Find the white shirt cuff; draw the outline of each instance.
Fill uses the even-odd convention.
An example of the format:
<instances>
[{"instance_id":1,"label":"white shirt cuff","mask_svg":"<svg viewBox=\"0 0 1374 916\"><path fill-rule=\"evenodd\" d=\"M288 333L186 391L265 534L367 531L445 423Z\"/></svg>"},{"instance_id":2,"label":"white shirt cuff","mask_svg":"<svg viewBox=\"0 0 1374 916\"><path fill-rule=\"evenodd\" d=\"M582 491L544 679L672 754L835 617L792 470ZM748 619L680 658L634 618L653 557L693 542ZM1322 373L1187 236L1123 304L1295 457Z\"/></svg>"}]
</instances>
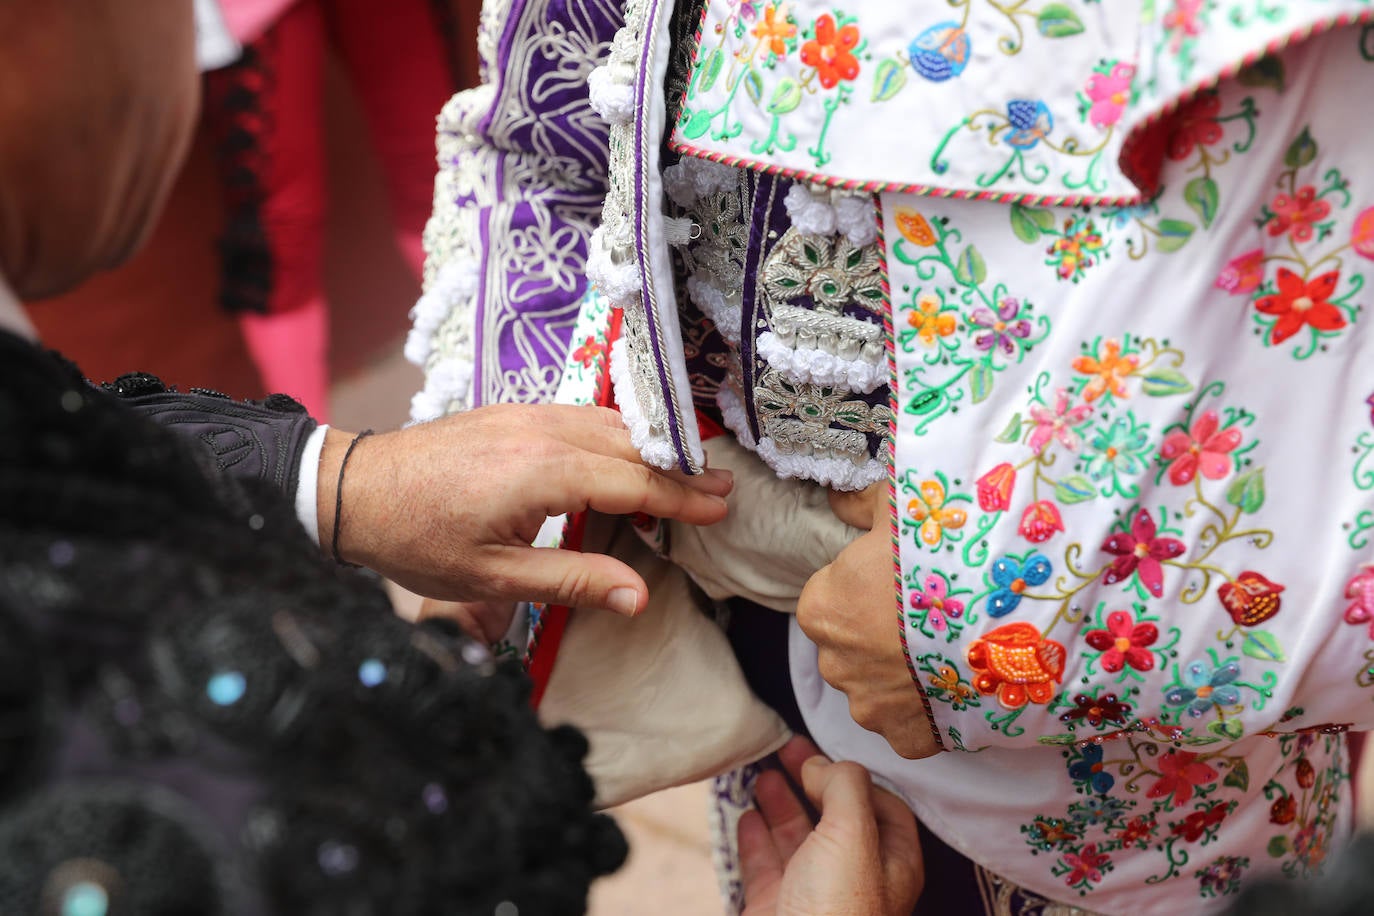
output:
<instances>
[{"instance_id":1,"label":"white shirt cuff","mask_svg":"<svg viewBox=\"0 0 1374 916\"><path fill-rule=\"evenodd\" d=\"M317 489L319 470L319 463L328 425L319 425L306 440L300 461L295 503L296 515L314 543L319 546L317 499Z\"/></svg>"}]
</instances>

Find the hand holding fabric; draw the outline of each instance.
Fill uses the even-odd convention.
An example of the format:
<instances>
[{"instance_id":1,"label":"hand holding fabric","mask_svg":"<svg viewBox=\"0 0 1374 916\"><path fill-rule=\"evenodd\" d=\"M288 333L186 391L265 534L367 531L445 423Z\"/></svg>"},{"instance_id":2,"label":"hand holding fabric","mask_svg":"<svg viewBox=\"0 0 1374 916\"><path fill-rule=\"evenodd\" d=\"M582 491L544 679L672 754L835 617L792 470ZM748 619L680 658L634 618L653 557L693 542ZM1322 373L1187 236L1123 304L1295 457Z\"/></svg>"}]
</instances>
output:
<instances>
[{"instance_id":1,"label":"hand holding fabric","mask_svg":"<svg viewBox=\"0 0 1374 916\"><path fill-rule=\"evenodd\" d=\"M896 602L891 539L887 521L886 483L880 483L859 494L836 494L831 505L843 522L871 530L854 540L832 563L818 571L807 584L798 605L797 622L819 650L818 671L829 684L847 695L851 715L858 724L883 736L898 754L909 759L926 758L939 750L920 692L911 679L894 615Z\"/></svg>"},{"instance_id":2,"label":"hand holding fabric","mask_svg":"<svg viewBox=\"0 0 1374 916\"><path fill-rule=\"evenodd\" d=\"M623 563L608 556L530 547L547 517L591 509L608 514L646 513L703 525L720 521L728 511L723 497L733 486L728 473L709 471L697 477L655 471L642 464L617 414L612 410L551 405L496 405L364 439L348 460L339 491L339 471L353 435L330 429L321 455L318 494L320 543L334 546L336 495L343 510L336 549L342 559L369 567L418 594L442 600L492 602L531 600L577 607L600 607L632 616L645 608L649 596L642 578Z\"/></svg>"},{"instance_id":3,"label":"hand holding fabric","mask_svg":"<svg viewBox=\"0 0 1374 916\"><path fill-rule=\"evenodd\" d=\"M783 765L821 814L820 823L813 825L801 802L781 774L773 770L760 775L755 792L759 809L744 814L738 829L747 916L908 916L924 887L924 871L915 818L900 798L873 786L868 772L856 763L830 763L809 740L796 737L778 753Z\"/></svg>"}]
</instances>

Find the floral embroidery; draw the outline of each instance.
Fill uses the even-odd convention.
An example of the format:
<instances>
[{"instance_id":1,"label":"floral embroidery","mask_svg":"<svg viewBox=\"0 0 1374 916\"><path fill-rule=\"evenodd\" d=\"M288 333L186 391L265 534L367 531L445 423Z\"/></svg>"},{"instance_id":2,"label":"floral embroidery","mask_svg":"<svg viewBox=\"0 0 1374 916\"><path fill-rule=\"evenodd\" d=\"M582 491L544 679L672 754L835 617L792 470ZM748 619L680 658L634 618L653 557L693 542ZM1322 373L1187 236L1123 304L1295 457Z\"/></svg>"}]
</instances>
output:
<instances>
[{"instance_id":1,"label":"floral embroidery","mask_svg":"<svg viewBox=\"0 0 1374 916\"><path fill-rule=\"evenodd\" d=\"M1274 214L1267 227L1269 237L1280 237L1286 234L1296 243L1310 242L1314 235L1314 224L1326 219L1331 211L1330 202L1317 198L1316 188L1310 184L1301 186L1292 194L1281 192L1271 201L1270 208Z\"/></svg>"},{"instance_id":2,"label":"floral embroidery","mask_svg":"<svg viewBox=\"0 0 1374 916\"><path fill-rule=\"evenodd\" d=\"M1273 582L1260 573L1248 570L1239 574L1234 582L1223 583L1218 590L1218 598L1238 626L1253 627L1273 617L1281 608L1280 594L1285 590L1283 586Z\"/></svg>"},{"instance_id":3,"label":"floral embroidery","mask_svg":"<svg viewBox=\"0 0 1374 916\"><path fill-rule=\"evenodd\" d=\"M1155 661L1153 653L1148 649L1158 640L1159 630L1153 623L1135 621L1129 612L1117 610L1108 615L1105 628L1089 630L1084 635L1088 645L1102 652L1099 661L1104 671L1111 673L1119 672L1127 665L1138 671L1149 671L1153 669Z\"/></svg>"},{"instance_id":4,"label":"floral embroidery","mask_svg":"<svg viewBox=\"0 0 1374 916\"><path fill-rule=\"evenodd\" d=\"M1162 561L1174 559L1186 552L1186 546L1178 538L1158 536L1156 523L1148 510L1142 509L1136 514L1129 531L1113 533L1103 543L1100 549L1117 557L1103 573L1102 582L1109 585L1124 581L1136 574L1142 584L1154 597L1163 597L1163 574Z\"/></svg>"},{"instance_id":5,"label":"floral embroidery","mask_svg":"<svg viewBox=\"0 0 1374 916\"><path fill-rule=\"evenodd\" d=\"M1165 694L1165 701L1172 706L1187 706L1188 714L1196 719L1218 707L1234 707L1240 704L1240 692L1232 683L1240 677L1240 664L1232 660L1215 667L1209 667L1205 661L1194 661L1183 669L1183 685L1172 688Z\"/></svg>"},{"instance_id":6,"label":"floral embroidery","mask_svg":"<svg viewBox=\"0 0 1374 916\"><path fill-rule=\"evenodd\" d=\"M1016 479L1016 469L1009 463L1003 462L980 477L977 482L977 499L979 507L985 512L991 513L1005 511L1009 506Z\"/></svg>"},{"instance_id":7,"label":"floral embroidery","mask_svg":"<svg viewBox=\"0 0 1374 916\"><path fill-rule=\"evenodd\" d=\"M1107 247L1102 235L1098 232L1094 221L1085 217L1076 217L1066 221L1062 232L1049 247L1047 264L1054 266L1060 279L1076 282L1105 255Z\"/></svg>"},{"instance_id":8,"label":"floral embroidery","mask_svg":"<svg viewBox=\"0 0 1374 916\"><path fill-rule=\"evenodd\" d=\"M952 503L972 501L963 494L949 494L947 481L941 474L913 486L909 478L903 482L903 491L916 494L907 503L908 524L914 523L919 541L930 548L937 548L943 543L950 532L956 532L964 526L967 520L967 512Z\"/></svg>"},{"instance_id":9,"label":"floral embroidery","mask_svg":"<svg viewBox=\"0 0 1374 916\"><path fill-rule=\"evenodd\" d=\"M1026 443L1039 454L1052 438L1056 438L1067 450L1076 451L1082 442L1074 429L1092 414L1092 408L1087 405L1079 405L1069 408L1070 393L1062 388L1057 391L1053 412L1040 405L1032 405L1028 411L1034 426Z\"/></svg>"},{"instance_id":10,"label":"floral embroidery","mask_svg":"<svg viewBox=\"0 0 1374 916\"><path fill-rule=\"evenodd\" d=\"M1160 777L1146 792L1148 799L1171 798L1175 807L1184 805L1191 799L1195 791L1209 787L1220 777L1218 771L1207 763L1200 761L1197 753L1180 750L1172 750L1160 756L1157 762Z\"/></svg>"},{"instance_id":11,"label":"floral embroidery","mask_svg":"<svg viewBox=\"0 0 1374 916\"><path fill-rule=\"evenodd\" d=\"M751 31L752 35L759 39L761 45L765 45L770 53L780 60L787 55L790 40L796 37L798 26L787 18L786 4L771 4L764 9L763 19L757 23Z\"/></svg>"},{"instance_id":12,"label":"floral embroidery","mask_svg":"<svg viewBox=\"0 0 1374 916\"><path fill-rule=\"evenodd\" d=\"M948 580L941 574L932 573L926 576L922 588L912 590L909 599L910 607L915 611L925 613L910 615L918 627L924 632L933 631L930 635L946 631L961 618L964 612L964 603L952 596Z\"/></svg>"},{"instance_id":13,"label":"floral embroidery","mask_svg":"<svg viewBox=\"0 0 1374 916\"><path fill-rule=\"evenodd\" d=\"M1339 273L1335 271L1325 273L1306 283L1297 273L1280 266L1276 275L1277 290L1275 294L1262 296L1254 301L1258 312L1278 318L1270 327L1269 342L1275 345L1283 343L1307 326L1318 333L1339 331L1346 326L1346 317L1330 300L1339 282Z\"/></svg>"},{"instance_id":14,"label":"floral embroidery","mask_svg":"<svg viewBox=\"0 0 1374 916\"><path fill-rule=\"evenodd\" d=\"M1107 392L1120 399L1129 396L1123 381L1137 370L1140 361L1136 355L1122 355L1122 346L1119 341L1109 339L1104 342L1094 355L1077 357L1073 364L1074 370L1091 377L1083 391L1084 400L1091 404Z\"/></svg>"},{"instance_id":15,"label":"floral embroidery","mask_svg":"<svg viewBox=\"0 0 1374 916\"><path fill-rule=\"evenodd\" d=\"M860 66L852 51L859 45L860 33L858 26L851 22L837 28L834 16L826 14L817 18L813 28L814 38L804 43L801 49L801 59L803 63L816 68L818 81L824 89L834 89L840 81L851 81L858 77Z\"/></svg>"},{"instance_id":16,"label":"floral embroidery","mask_svg":"<svg viewBox=\"0 0 1374 916\"><path fill-rule=\"evenodd\" d=\"M1064 871L1055 870L1056 874L1064 874L1066 884L1071 887L1088 887L1101 881L1104 871L1111 871L1111 865L1108 854L1098 852L1097 844L1089 843L1084 846L1081 852L1064 854L1063 861L1066 867Z\"/></svg>"},{"instance_id":17,"label":"floral embroidery","mask_svg":"<svg viewBox=\"0 0 1374 916\"><path fill-rule=\"evenodd\" d=\"M995 695L999 703L1008 710L1018 710L1029 703L1046 704L1054 697L1055 685L1062 678L1066 655L1064 645L1044 638L1036 628L1029 623L1017 622L1003 625L989 632L970 645L967 654L968 664L978 676L973 679L973 687L984 695Z\"/></svg>"},{"instance_id":18,"label":"floral embroidery","mask_svg":"<svg viewBox=\"0 0 1374 916\"><path fill-rule=\"evenodd\" d=\"M994 563L988 576L993 587L988 596L988 614L994 618L1008 615L1019 606L1026 589L1042 585L1050 579L1053 569L1049 560L1042 554L1032 552L1020 560L1010 556L1000 558Z\"/></svg>"},{"instance_id":19,"label":"floral embroidery","mask_svg":"<svg viewBox=\"0 0 1374 916\"><path fill-rule=\"evenodd\" d=\"M1223 856L1194 874L1199 881L1201 897L1217 897L1230 895L1238 892L1243 874L1250 863L1249 857Z\"/></svg>"},{"instance_id":20,"label":"floral embroidery","mask_svg":"<svg viewBox=\"0 0 1374 916\"><path fill-rule=\"evenodd\" d=\"M1188 431L1175 431L1165 438L1160 451L1160 459L1169 462L1168 479L1176 486L1184 486L1192 482L1199 470L1207 480L1222 480L1233 471L1231 454L1240 446L1242 439L1240 430L1235 426L1221 430L1218 415L1210 410L1203 413Z\"/></svg>"},{"instance_id":21,"label":"floral embroidery","mask_svg":"<svg viewBox=\"0 0 1374 916\"><path fill-rule=\"evenodd\" d=\"M1084 721L1096 729L1105 723L1126 724L1133 707L1129 704L1121 701L1115 693L1108 693L1098 696L1080 693L1073 697L1074 707L1060 716L1060 721L1068 723ZM1096 758L1100 762L1102 754L1100 745L1088 745L1083 751L1086 760L1088 748L1096 748Z\"/></svg>"},{"instance_id":22,"label":"floral embroidery","mask_svg":"<svg viewBox=\"0 0 1374 916\"><path fill-rule=\"evenodd\" d=\"M940 655L925 655L919 661L920 670L926 675L927 693L934 700L947 703L955 710L981 706L981 696L961 675L954 665Z\"/></svg>"},{"instance_id":23,"label":"floral embroidery","mask_svg":"<svg viewBox=\"0 0 1374 916\"><path fill-rule=\"evenodd\" d=\"M1347 583L1344 595L1351 603L1344 611L1343 618L1347 624L1358 625L1369 624L1369 637L1374 640L1374 565L1365 565L1360 572Z\"/></svg>"},{"instance_id":24,"label":"floral embroidery","mask_svg":"<svg viewBox=\"0 0 1374 916\"><path fill-rule=\"evenodd\" d=\"M1144 473L1149 452L1148 426L1138 424L1130 413L1105 426L1097 426L1089 438L1084 470L1093 482L1100 483L1110 478L1110 485L1102 490L1104 496L1118 495L1133 499L1139 495L1139 486L1123 484L1123 478L1136 477Z\"/></svg>"},{"instance_id":25,"label":"floral embroidery","mask_svg":"<svg viewBox=\"0 0 1374 916\"><path fill-rule=\"evenodd\" d=\"M920 297L915 310L908 314L909 325L916 329L917 336L928 346L935 344L937 337L947 337L954 333L957 327L957 320L954 311L944 310L944 304L938 296L928 294Z\"/></svg>"},{"instance_id":26,"label":"floral embroidery","mask_svg":"<svg viewBox=\"0 0 1374 916\"><path fill-rule=\"evenodd\" d=\"M1059 510L1053 502L1048 500L1040 500L1027 507L1022 516L1017 532L1028 541L1037 544L1047 541L1056 534L1065 530Z\"/></svg>"},{"instance_id":27,"label":"floral embroidery","mask_svg":"<svg viewBox=\"0 0 1374 916\"><path fill-rule=\"evenodd\" d=\"M1087 116L1089 123L1098 127L1111 127L1121 119L1127 105L1132 99L1131 85L1135 72L1135 67L1122 61L1104 65L1091 76L1085 90L1088 111Z\"/></svg>"}]
</instances>

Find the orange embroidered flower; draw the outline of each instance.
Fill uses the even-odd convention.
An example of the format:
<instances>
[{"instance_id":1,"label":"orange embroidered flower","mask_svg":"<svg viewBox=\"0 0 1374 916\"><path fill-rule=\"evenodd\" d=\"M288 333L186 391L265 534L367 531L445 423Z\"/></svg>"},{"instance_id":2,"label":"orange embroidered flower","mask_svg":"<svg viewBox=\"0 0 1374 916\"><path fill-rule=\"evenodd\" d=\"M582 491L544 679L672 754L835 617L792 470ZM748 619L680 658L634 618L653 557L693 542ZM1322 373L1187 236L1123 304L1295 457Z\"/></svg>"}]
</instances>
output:
<instances>
[{"instance_id":1,"label":"orange embroidered flower","mask_svg":"<svg viewBox=\"0 0 1374 916\"><path fill-rule=\"evenodd\" d=\"M1055 695L1055 684L1061 681L1065 667L1066 651L1062 644L1044 638L1031 623L1017 622L998 627L977 640L968 648L967 657L970 666L977 674L972 685L983 695L995 695L1002 706L1012 710L1024 707L1027 703L1048 704Z\"/></svg>"},{"instance_id":2,"label":"orange embroidered flower","mask_svg":"<svg viewBox=\"0 0 1374 916\"><path fill-rule=\"evenodd\" d=\"M906 240L919 247L929 247L935 244L937 240L936 236L928 220L918 211L900 207L895 210L894 218L898 229Z\"/></svg>"},{"instance_id":3,"label":"orange embroidered flower","mask_svg":"<svg viewBox=\"0 0 1374 916\"><path fill-rule=\"evenodd\" d=\"M1092 402L1107 392L1122 398L1129 396L1124 386L1124 379L1133 373L1140 364L1136 355L1122 355L1120 342L1109 338L1095 356L1079 356L1072 364L1075 371L1092 377L1083 391L1084 401Z\"/></svg>"},{"instance_id":4,"label":"orange embroidered flower","mask_svg":"<svg viewBox=\"0 0 1374 916\"><path fill-rule=\"evenodd\" d=\"M961 681L959 674L955 669L947 665L941 665L938 669L937 673L929 675L929 685L937 692L943 692L955 710L964 708L975 695L973 690Z\"/></svg>"},{"instance_id":5,"label":"orange embroidered flower","mask_svg":"<svg viewBox=\"0 0 1374 916\"><path fill-rule=\"evenodd\" d=\"M852 52L860 41L860 31L857 25L851 23L838 28L832 14L825 14L818 17L814 26L814 39L808 41L802 46L801 60L805 65L816 67L818 80L823 88L832 90L841 80L852 81L858 76L860 69L859 61Z\"/></svg>"},{"instance_id":6,"label":"orange embroidered flower","mask_svg":"<svg viewBox=\"0 0 1374 916\"><path fill-rule=\"evenodd\" d=\"M912 327L917 329L919 338L927 345L933 345L938 337L947 337L956 331L957 323L955 315L950 312L941 312L942 304L937 296L926 294L919 298L916 310L908 313L908 322Z\"/></svg>"},{"instance_id":7,"label":"orange embroidered flower","mask_svg":"<svg viewBox=\"0 0 1374 916\"><path fill-rule=\"evenodd\" d=\"M967 515L962 509L946 506L947 492L944 483L936 479L929 479L920 484L920 495L908 502L907 514L920 525L919 536L922 542L933 548L942 541L946 529L958 530L966 523Z\"/></svg>"},{"instance_id":8,"label":"orange embroidered flower","mask_svg":"<svg viewBox=\"0 0 1374 916\"><path fill-rule=\"evenodd\" d=\"M775 4L765 8L762 20L756 23L750 34L759 39L774 55L780 58L785 56L787 49L786 41L797 34L797 26L786 18L786 4Z\"/></svg>"}]
</instances>

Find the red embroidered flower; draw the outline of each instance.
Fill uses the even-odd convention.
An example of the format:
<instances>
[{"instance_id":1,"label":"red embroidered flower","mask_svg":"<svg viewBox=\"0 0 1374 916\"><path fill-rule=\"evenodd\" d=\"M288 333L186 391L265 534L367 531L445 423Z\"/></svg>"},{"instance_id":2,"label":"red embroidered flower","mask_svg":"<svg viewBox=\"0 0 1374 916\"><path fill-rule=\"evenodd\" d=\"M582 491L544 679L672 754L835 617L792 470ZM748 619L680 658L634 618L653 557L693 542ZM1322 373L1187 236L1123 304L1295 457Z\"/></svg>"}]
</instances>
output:
<instances>
[{"instance_id":1,"label":"red embroidered flower","mask_svg":"<svg viewBox=\"0 0 1374 916\"><path fill-rule=\"evenodd\" d=\"M976 674L972 685L983 695L995 695L1005 709L1018 709L1030 703L1047 704L1055 695L1054 685L1062 680L1066 656L1065 646L1055 641L1044 639L1038 629L1025 621L999 626L975 641L967 651L967 661Z\"/></svg>"},{"instance_id":2,"label":"red embroidered flower","mask_svg":"<svg viewBox=\"0 0 1374 916\"><path fill-rule=\"evenodd\" d=\"M1270 206L1276 215L1268 223L1267 230L1270 237L1278 237L1288 233L1293 241L1301 243L1311 240L1314 234L1313 224L1327 217L1332 209L1328 201L1316 199L1316 189L1311 185L1303 185L1293 196L1283 193L1277 194Z\"/></svg>"},{"instance_id":3,"label":"red embroidered flower","mask_svg":"<svg viewBox=\"0 0 1374 916\"><path fill-rule=\"evenodd\" d=\"M1198 754L1180 750L1174 750L1158 757L1158 767L1161 777L1147 792L1147 797L1151 799L1163 798L1172 794L1174 807L1186 804L1192 797L1195 789L1209 785L1217 779L1219 773L1210 765L1197 761Z\"/></svg>"},{"instance_id":4,"label":"red embroidered flower","mask_svg":"<svg viewBox=\"0 0 1374 916\"><path fill-rule=\"evenodd\" d=\"M1104 672L1113 673L1121 671L1125 665L1142 672L1152 670L1155 663L1154 654L1148 649L1158 638L1158 629L1153 623L1136 623L1128 611L1118 610L1110 613L1106 619L1106 628L1089 630L1084 637L1090 647L1103 653L1099 660Z\"/></svg>"},{"instance_id":5,"label":"red embroidered flower","mask_svg":"<svg viewBox=\"0 0 1374 916\"><path fill-rule=\"evenodd\" d=\"M977 498L980 508L985 512L998 512L1008 509L1016 478L1016 469L1009 463L1002 463L992 469L977 480Z\"/></svg>"},{"instance_id":6,"label":"red embroidered flower","mask_svg":"<svg viewBox=\"0 0 1374 916\"><path fill-rule=\"evenodd\" d=\"M605 345L598 341L592 336L588 336L584 344L575 350L572 355L574 360L579 361L584 368L590 368L596 360L604 354L606 350Z\"/></svg>"},{"instance_id":7,"label":"red embroidered flower","mask_svg":"<svg viewBox=\"0 0 1374 916\"><path fill-rule=\"evenodd\" d=\"M1117 557L1103 574L1103 583L1109 585L1126 580L1133 573L1138 573L1141 582L1153 596L1163 597L1163 576L1162 561L1176 558L1187 551L1183 541L1170 537L1158 537L1156 524L1148 510L1141 509L1133 521L1129 532L1118 532L1110 535L1103 543L1100 549Z\"/></svg>"},{"instance_id":8,"label":"red embroidered flower","mask_svg":"<svg viewBox=\"0 0 1374 916\"><path fill-rule=\"evenodd\" d=\"M1052 501L1042 500L1032 504L1024 511L1017 532L1028 541L1037 544L1042 543L1065 529L1059 510Z\"/></svg>"},{"instance_id":9,"label":"red embroidered flower","mask_svg":"<svg viewBox=\"0 0 1374 916\"><path fill-rule=\"evenodd\" d=\"M1257 248L1237 256L1227 263L1215 282L1215 287L1234 295L1248 295L1258 288L1263 279L1264 253L1263 249Z\"/></svg>"},{"instance_id":10,"label":"red embroidered flower","mask_svg":"<svg viewBox=\"0 0 1374 916\"><path fill-rule=\"evenodd\" d=\"M1270 343L1277 345L1290 338L1306 325L1321 331L1335 331L1346 327L1346 320L1339 308L1329 301L1339 282L1339 271L1333 271L1319 275L1310 281L1304 281L1302 277L1285 267L1280 267L1277 272L1278 294L1260 297L1254 304L1258 312L1279 318L1271 330Z\"/></svg>"},{"instance_id":11,"label":"red embroidered flower","mask_svg":"<svg viewBox=\"0 0 1374 916\"><path fill-rule=\"evenodd\" d=\"M1355 253L1364 258L1374 260L1374 206L1366 209L1356 216L1352 228L1350 243Z\"/></svg>"},{"instance_id":12,"label":"red embroidered flower","mask_svg":"<svg viewBox=\"0 0 1374 916\"><path fill-rule=\"evenodd\" d=\"M1279 612L1281 605L1280 594L1286 589L1256 571L1243 571L1234 582L1223 583L1218 590L1218 598L1234 621L1240 626L1255 626L1271 618Z\"/></svg>"},{"instance_id":13,"label":"red embroidered flower","mask_svg":"<svg viewBox=\"0 0 1374 916\"><path fill-rule=\"evenodd\" d=\"M1296 799L1291 795L1285 794L1274 801L1270 809L1269 819L1271 823L1282 826L1289 824L1295 820L1297 812Z\"/></svg>"},{"instance_id":14,"label":"red embroidered flower","mask_svg":"<svg viewBox=\"0 0 1374 916\"><path fill-rule=\"evenodd\" d=\"M1233 470L1231 454L1241 443L1242 433L1235 427L1220 431L1218 414L1209 410L1202 414L1188 432L1176 431L1165 437L1159 456L1170 463L1168 476L1171 483L1180 486L1191 483L1199 471L1209 480L1221 480Z\"/></svg>"},{"instance_id":15,"label":"red embroidered flower","mask_svg":"<svg viewBox=\"0 0 1374 916\"><path fill-rule=\"evenodd\" d=\"M803 63L816 68L818 80L823 88L832 89L842 80L851 82L858 76L860 68L859 62L852 52L860 40L860 29L853 23L837 28L834 17L829 13L818 17L814 26L814 38L803 44L800 57Z\"/></svg>"},{"instance_id":16,"label":"red embroidered flower","mask_svg":"<svg viewBox=\"0 0 1374 916\"><path fill-rule=\"evenodd\" d=\"M1073 886L1083 882L1096 883L1102 881L1102 869L1109 861L1109 856L1105 853L1098 853L1096 842L1085 845L1080 853L1065 853L1063 859L1071 868L1065 880L1067 885Z\"/></svg>"},{"instance_id":17,"label":"red embroidered flower","mask_svg":"<svg viewBox=\"0 0 1374 916\"><path fill-rule=\"evenodd\" d=\"M1216 802L1205 809L1191 813L1183 821L1173 824L1171 828L1171 833L1176 836L1181 836L1186 842L1197 842L1208 829L1218 826L1225 818L1227 814L1227 802Z\"/></svg>"},{"instance_id":18,"label":"red embroidered flower","mask_svg":"<svg viewBox=\"0 0 1374 916\"><path fill-rule=\"evenodd\" d=\"M1152 816L1140 815L1128 823L1117 835L1122 844L1123 848L1137 843L1146 842L1152 837L1157 828L1157 823Z\"/></svg>"},{"instance_id":19,"label":"red embroidered flower","mask_svg":"<svg viewBox=\"0 0 1374 916\"><path fill-rule=\"evenodd\" d=\"M1316 776L1313 764L1305 757L1300 757L1297 762L1295 768L1295 778L1298 786L1304 789L1312 788L1315 783Z\"/></svg>"},{"instance_id":20,"label":"red embroidered flower","mask_svg":"<svg viewBox=\"0 0 1374 916\"><path fill-rule=\"evenodd\" d=\"M1216 118L1220 111L1220 97L1214 92L1203 92L1180 109L1175 120L1173 130L1168 140L1166 154L1171 160L1180 161L1190 157L1196 147L1207 146L1220 142L1223 136L1223 130Z\"/></svg>"},{"instance_id":21,"label":"red embroidered flower","mask_svg":"<svg viewBox=\"0 0 1374 916\"><path fill-rule=\"evenodd\" d=\"M1060 722L1086 721L1095 728L1100 727L1104 721L1123 724L1129 716L1133 707L1129 704L1121 702L1115 693L1108 693L1099 697L1080 693L1073 697L1074 707L1060 716Z\"/></svg>"}]
</instances>

